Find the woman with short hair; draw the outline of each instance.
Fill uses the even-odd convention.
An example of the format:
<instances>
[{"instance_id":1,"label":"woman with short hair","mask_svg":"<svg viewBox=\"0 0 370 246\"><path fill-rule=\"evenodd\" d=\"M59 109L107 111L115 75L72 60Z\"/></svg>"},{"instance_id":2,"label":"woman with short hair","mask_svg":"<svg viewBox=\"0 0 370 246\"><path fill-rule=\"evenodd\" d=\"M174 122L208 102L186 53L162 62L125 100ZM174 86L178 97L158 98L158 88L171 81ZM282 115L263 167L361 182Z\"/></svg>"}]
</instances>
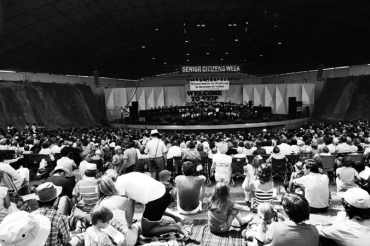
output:
<instances>
[{"instance_id":1,"label":"woman with short hair","mask_svg":"<svg viewBox=\"0 0 370 246\"><path fill-rule=\"evenodd\" d=\"M231 179L232 169L231 170L232 157L225 154L228 150L228 144L225 142L221 142L217 145L218 153L213 155L211 170L211 176L215 170L215 178L216 182L222 182L229 183Z\"/></svg>"}]
</instances>

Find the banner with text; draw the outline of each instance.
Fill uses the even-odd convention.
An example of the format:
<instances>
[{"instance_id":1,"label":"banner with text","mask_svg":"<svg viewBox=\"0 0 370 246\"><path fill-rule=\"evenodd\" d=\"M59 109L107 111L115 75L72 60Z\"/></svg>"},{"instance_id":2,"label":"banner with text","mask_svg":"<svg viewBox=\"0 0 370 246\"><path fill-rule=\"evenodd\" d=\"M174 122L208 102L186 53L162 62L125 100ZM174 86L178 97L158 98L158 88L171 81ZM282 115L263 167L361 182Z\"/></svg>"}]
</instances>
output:
<instances>
[{"instance_id":1,"label":"banner with text","mask_svg":"<svg viewBox=\"0 0 370 246\"><path fill-rule=\"evenodd\" d=\"M225 97L226 91L220 90L208 90L194 91L190 90L190 85L185 85L186 97L186 102L198 102L202 101L207 102L225 102Z\"/></svg>"},{"instance_id":2,"label":"banner with text","mask_svg":"<svg viewBox=\"0 0 370 246\"><path fill-rule=\"evenodd\" d=\"M182 73L234 73L241 72L241 66L239 65L225 65L211 66L207 65L203 66L197 66L199 65L193 66L187 65L185 66L180 66L179 72Z\"/></svg>"},{"instance_id":3,"label":"banner with text","mask_svg":"<svg viewBox=\"0 0 370 246\"><path fill-rule=\"evenodd\" d=\"M215 81L190 81L190 90L193 91L215 90L229 90L229 81L224 81L219 80Z\"/></svg>"}]
</instances>

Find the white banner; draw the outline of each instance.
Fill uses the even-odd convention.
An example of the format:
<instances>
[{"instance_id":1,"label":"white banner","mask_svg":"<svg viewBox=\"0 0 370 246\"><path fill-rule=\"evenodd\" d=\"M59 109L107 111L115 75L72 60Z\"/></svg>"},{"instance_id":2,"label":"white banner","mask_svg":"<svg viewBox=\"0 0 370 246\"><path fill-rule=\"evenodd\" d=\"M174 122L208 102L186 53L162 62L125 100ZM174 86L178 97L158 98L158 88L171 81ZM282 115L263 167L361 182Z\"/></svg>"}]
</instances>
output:
<instances>
[{"instance_id":1,"label":"white banner","mask_svg":"<svg viewBox=\"0 0 370 246\"><path fill-rule=\"evenodd\" d=\"M207 102L225 102L225 95L226 91L217 90L197 91L191 91L189 87L191 87L189 85L185 85L186 97L186 102L198 102L202 101Z\"/></svg>"},{"instance_id":2,"label":"white banner","mask_svg":"<svg viewBox=\"0 0 370 246\"><path fill-rule=\"evenodd\" d=\"M223 81L220 80L216 81L190 81L190 90L192 91L219 90L229 90L229 81Z\"/></svg>"}]
</instances>

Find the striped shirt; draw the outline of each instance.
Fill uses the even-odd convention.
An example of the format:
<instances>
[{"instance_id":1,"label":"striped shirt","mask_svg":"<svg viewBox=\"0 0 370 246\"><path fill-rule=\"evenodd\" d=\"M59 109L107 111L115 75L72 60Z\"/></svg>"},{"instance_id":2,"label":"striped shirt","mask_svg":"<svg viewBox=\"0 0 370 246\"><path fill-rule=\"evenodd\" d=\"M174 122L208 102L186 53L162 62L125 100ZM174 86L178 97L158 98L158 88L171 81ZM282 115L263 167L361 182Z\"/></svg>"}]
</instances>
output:
<instances>
[{"instance_id":1,"label":"striped shirt","mask_svg":"<svg viewBox=\"0 0 370 246\"><path fill-rule=\"evenodd\" d=\"M259 204L266 203L271 203L273 206L273 182L271 182L271 189L267 190L269 191L264 191L258 188L262 184L260 184L259 180L253 181L259 184L257 185L255 185L254 200L253 206L253 210L255 210L258 208Z\"/></svg>"},{"instance_id":2,"label":"striped shirt","mask_svg":"<svg viewBox=\"0 0 370 246\"><path fill-rule=\"evenodd\" d=\"M83 202L84 202L84 207L81 209L85 212L89 213L92 209L97 203L99 199L99 196L97 188L97 184L98 180L96 178L92 177L85 177L85 178L77 183L73 192L74 196L80 196Z\"/></svg>"}]
</instances>

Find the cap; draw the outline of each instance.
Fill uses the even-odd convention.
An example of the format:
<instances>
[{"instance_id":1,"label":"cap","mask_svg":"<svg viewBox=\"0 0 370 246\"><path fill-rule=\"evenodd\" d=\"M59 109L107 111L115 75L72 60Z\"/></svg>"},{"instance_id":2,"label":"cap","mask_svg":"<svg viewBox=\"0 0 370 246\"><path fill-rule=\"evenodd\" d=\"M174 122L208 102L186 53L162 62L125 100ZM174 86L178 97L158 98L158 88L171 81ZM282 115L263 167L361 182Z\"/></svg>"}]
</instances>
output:
<instances>
[{"instance_id":1,"label":"cap","mask_svg":"<svg viewBox=\"0 0 370 246\"><path fill-rule=\"evenodd\" d=\"M370 208L370 195L364 190L360 188L351 188L344 192L339 192L337 195L341 197L348 203L353 206L357 208L364 209Z\"/></svg>"},{"instance_id":2,"label":"cap","mask_svg":"<svg viewBox=\"0 0 370 246\"><path fill-rule=\"evenodd\" d=\"M44 202L48 202L56 198L60 195L62 191L62 187L58 186L56 186L52 183L51 182L47 182L38 186L36 190L37 198L38 201Z\"/></svg>"},{"instance_id":3,"label":"cap","mask_svg":"<svg viewBox=\"0 0 370 246\"><path fill-rule=\"evenodd\" d=\"M162 181L167 181L169 180L171 176L171 172L168 170L162 170L159 174L159 180Z\"/></svg>"},{"instance_id":4,"label":"cap","mask_svg":"<svg viewBox=\"0 0 370 246\"><path fill-rule=\"evenodd\" d=\"M24 245L31 246L39 246L44 244L48 237L51 229L51 224L50 220L46 217L42 215L30 213L23 211L19 211L13 213L6 216L0 225L0 245L3 246Z\"/></svg>"},{"instance_id":5,"label":"cap","mask_svg":"<svg viewBox=\"0 0 370 246\"><path fill-rule=\"evenodd\" d=\"M154 129L153 131L152 129L150 135L159 134L158 130Z\"/></svg>"}]
</instances>

